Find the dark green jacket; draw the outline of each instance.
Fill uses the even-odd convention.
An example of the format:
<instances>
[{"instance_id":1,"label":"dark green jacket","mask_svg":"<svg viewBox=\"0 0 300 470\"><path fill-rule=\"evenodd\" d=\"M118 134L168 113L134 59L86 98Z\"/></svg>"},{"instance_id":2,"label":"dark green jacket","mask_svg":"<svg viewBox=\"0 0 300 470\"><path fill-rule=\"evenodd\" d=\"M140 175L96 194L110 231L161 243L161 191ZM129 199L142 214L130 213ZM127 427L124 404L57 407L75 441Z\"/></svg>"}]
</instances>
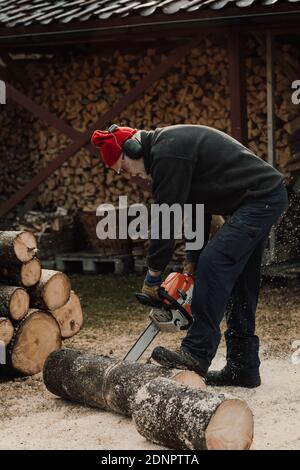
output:
<instances>
[{"instance_id":1,"label":"dark green jacket","mask_svg":"<svg viewBox=\"0 0 300 470\"><path fill-rule=\"evenodd\" d=\"M283 176L274 168L237 141L225 133L209 127L200 125L174 125L150 131L141 131L141 138L146 173L151 174L153 182L152 187L154 202L158 204L166 203L170 205L174 203L204 204L206 214L230 214L239 207L247 196L261 197L274 189L281 183ZM173 240L151 240L148 255L148 266L155 270L163 270L171 259L174 244Z\"/></svg>"}]
</instances>

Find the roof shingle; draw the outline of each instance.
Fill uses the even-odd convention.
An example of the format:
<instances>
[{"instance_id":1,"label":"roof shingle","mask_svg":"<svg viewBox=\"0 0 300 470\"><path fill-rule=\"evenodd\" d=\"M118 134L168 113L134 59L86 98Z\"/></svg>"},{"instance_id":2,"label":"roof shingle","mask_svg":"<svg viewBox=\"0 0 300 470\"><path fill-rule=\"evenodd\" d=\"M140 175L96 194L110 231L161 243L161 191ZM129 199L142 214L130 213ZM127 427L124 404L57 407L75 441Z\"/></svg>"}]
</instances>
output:
<instances>
[{"instance_id":1,"label":"roof shingle","mask_svg":"<svg viewBox=\"0 0 300 470\"><path fill-rule=\"evenodd\" d=\"M149 16L155 14L163 14L170 15L175 14L181 11L186 12L194 12L199 10L210 9L216 10L230 7L243 8L257 5L268 6L293 3L298 2L300 5L300 0L163 0L151 0L144 2L140 0L59 0L55 1L49 0L0 0L0 24L10 27L19 26L28 26L32 24L47 24L51 22L67 23L73 21L86 21L92 19L97 19L104 20L113 17L140 16Z\"/></svg>"}]
</instances>

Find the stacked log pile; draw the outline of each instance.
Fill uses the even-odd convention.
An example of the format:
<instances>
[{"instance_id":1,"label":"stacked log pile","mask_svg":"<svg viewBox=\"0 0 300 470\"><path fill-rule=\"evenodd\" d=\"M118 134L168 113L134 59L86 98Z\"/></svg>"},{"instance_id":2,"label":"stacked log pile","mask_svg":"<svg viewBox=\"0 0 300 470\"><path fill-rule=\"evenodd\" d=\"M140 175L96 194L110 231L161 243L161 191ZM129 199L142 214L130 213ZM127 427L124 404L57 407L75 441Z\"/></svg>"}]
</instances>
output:
<instances>
[{"instance_id":1,"label":"stacked log pile","mask_svg":"<svg viewBox=\"0 0 300 470\"><path fill-rule=\"evenodd\" d=\"M102 55L73 55L68 62L59 58L26 62L26 71L31 80L32 86L30 90L33 99L66 121L77 130L84 131L114 104L118 98L127 92L163 59L167 57L167 52L158 48L148 48L144 53L115 51ZM212 126L230 133L229 113L228 62L225 44L207 38L184 59L146 91L143 97L128 107L117 119L118 123L144 129L180 123L197 123ZM84 209L93 210L102 202L117 202L119 194L128 194L129 202L148 201L150 196L135 185L105 169L99 158L82 149L72 157L40 186L38 201L43 208L61 206L71 209ZM1 191L5 195L12 194L16 187L10 185L21 185L29 171L22 166L22 178L11 177L20 169L20 162L24 160L32 174L48 163L70 143L69 139L39 120L31 119L28 128L24 129L20 123L13 135L3 139L0 145L1 154L14 156L5 163ZM266 102L266 76L265 51L254 39L247 42L247 87L249 126L249 147L261 157L267 159ZM289 156L288 130L284 127L289 120L289 104L291 100L291 85L285 77L283 69L276 67L276 112L277 120L276 143L280 168ZM14 110L6 106L8 114L1 112L1 124L3 129L10 129L7 120L13 120ZM295 51L287 46L282 46L282 52L289 63L295 61ZM16 147L23 150L16 154Z\"/></svg>"},{"instance_id":2,"label":"stacked log pile","mask_svg":"<svg viewBox=\"0 0 300 470\"><path fill-rule=\"evenodd\" d=\"M265 46L258 42L254 38L248 40L248 56L246 60L247 82L248 140L248 146L255 153L266 160L267 156L267 98L266 75L266 53ZM292 155L292 149L290 143L289 130L289 122L294 119L295 113L299 113L299 109L293 105L291 98L293 90L291 88L291 80L285 73L282 63L277 63L275 59L274 63L275 83L274 95L275 131L276 163L279 169L284 175L288 183L291 173L287 167L287 163ZM297 77L300 61L299 53L292 45L285 44L277 47L283 63L286 62L295 70L295 77Z\"/></svg>"},{"instance_id":3,"label":"stacked log pile","mask_svg":"<svg viewBox=\"0 0 300 470\"><path fill-rule=\"evenodd\" d=\"M58 57L50 60L32 61L26 64L26 71L31 79L30 93L32 98L67 122L77 130L84 131L110 108L119 98L133 87L161 61L168 57L167 47L163 50L152 48L138 52L127 52L117 51L99 55L71 56L69 62ZM172 124L195 122L213 126L226 131L229 123L228 72L227 55L225 47L205 39L199 48L193 49L189 55L159 80L137 101L128 107L117 119L119 124L149 129ZM42 208L61 206L70 209L79 209L93 210L102 202L118 202L118 195L128 195L129 203L149 201L150 194L141 190L133 183L105 169L99 158L82 149L72 157L40 186L38 201ZM34 173L65 149L70 142L68 138L39 120L33 120L28 131L25 153ZM10 162L10 167L17 170L17 156L14 162ZM10 145L15 156L15 147L11 141ZM7 194L5 181L2 190ZM22 133L21 125L16 131Z\"/></svg>"},{"instance_id":4,"label":"stacked log pile","mask_svg":"<svg viewBox=\"0 0 300 470\"><path fill-rule=\"evenodd\" d=\"M73 52L68 61L63 57L27 61L24 66L31 81L30 93L32 98L79 131L84 131L154 68L168 53L165 47L150 48L143 52L115 50L93 55L77 55ZM205 38L190 54L145 92L143 96L121 113L116 120L121 125L127 125L147 129L171 124L196 123L212 126L230 133L229 112L230 108L229 89L228 57L225 44L216 38L211 39ZM140 202L151 202L150 194L124 178L104 168L100 158L82 148L39 187L38 203L42 209L61 206L73 211L80 209L92 212L102 202L117 203L120 195L127 194L129 203ZM71 143L70 139L39 120L33 118L19 119L15 114L20 111L9 103L0 117L1 127L6 133L0 144L0 151L8 160L2 159L0 190L4 197L11 195L31 175L48 163ZM248 40L246 48L247 91L249 148L262 158L267 160L267 105L265 48L253 38ZM299 107L291 103L291 81L286 77L284 67L276 64L275 71L276 84L275 95L276 133L275 138L278 166L288 181L299 173ZM298 78L299 52L290 44L279 44L277 47L286 63L296 71L295 77ZM13 134L8 132L11 122L17 123Z\"/></svg>"},{"instance_id":5,"label":"stacked log pile","mask_svg":"<svg viewBox=\"0 0 300 470\"><path fill-rule=\"evenodd\" d=\"M80 330L83 320L82 310L78 296L71 289L70 280L64 273L50 270L42 269L37 256L38 249L36 240L31 232L23 231L6 231L0 233L0 340L6 347L6 365L3 371L26 375L31 375L41 371L46 357L53 351L60 348L62 339L73 336Z\"/></svg>"},{"instance_id":6,"label":"stacked log pile","mask_svg":"<svg viewBox=\"0 0 300 470\"><path fill-rule=\"evenodd\" d=\"M248 406L244 401L222 393L208 392L204 380L193 371L169 369L150 364L132 363L111 358L69 349L63 349L54 352L47 358L43 371L44 382L49 391L62 398L133 417L136 426L141 435L154 442L176 449L230 449L241 450L250 448L253 438L253 416Z\"/></svg>"}]
</instances>

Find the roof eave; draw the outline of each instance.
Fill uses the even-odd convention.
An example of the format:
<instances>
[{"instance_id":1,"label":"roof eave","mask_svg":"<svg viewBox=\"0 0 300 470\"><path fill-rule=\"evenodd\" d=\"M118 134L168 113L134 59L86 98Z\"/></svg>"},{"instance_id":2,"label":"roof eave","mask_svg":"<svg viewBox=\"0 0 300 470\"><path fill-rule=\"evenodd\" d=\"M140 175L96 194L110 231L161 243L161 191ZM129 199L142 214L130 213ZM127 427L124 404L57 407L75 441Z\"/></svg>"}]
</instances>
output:
<instances>
[{"instance_id":1,"label":"roof eave","mask_svg":"<svg viewBox=\"0 0 300 470\"><path fill-rule=\"evenodd\" d=\"M133 32L150 32L158 29L173 30L186 26L189 28L195 26L202 29L214 27L221 27L233 25L243 25L247 22L248 29L257 29L267 24L274 29L291 31L289 26L285 26L284 21L295 21L300 18L300 4L278 4L271 6L259 6L240 8L237 16L237 8L226 8L219 10L204 10L191 13L182 12L171 15L162 14L145 17L139 16L120 18L113 18L105 20L81 21L75 21L65 24L56 22L45 25L32 25L25 27L0 27L0 44L10 43L11 44L18 43L23 40L32 41L36 44L35 37L42 41L54 36L57 43L61 41L65 43L67 39L78 35L83 37L93 35L102 37Z\"/></svg>"}]
</instances>

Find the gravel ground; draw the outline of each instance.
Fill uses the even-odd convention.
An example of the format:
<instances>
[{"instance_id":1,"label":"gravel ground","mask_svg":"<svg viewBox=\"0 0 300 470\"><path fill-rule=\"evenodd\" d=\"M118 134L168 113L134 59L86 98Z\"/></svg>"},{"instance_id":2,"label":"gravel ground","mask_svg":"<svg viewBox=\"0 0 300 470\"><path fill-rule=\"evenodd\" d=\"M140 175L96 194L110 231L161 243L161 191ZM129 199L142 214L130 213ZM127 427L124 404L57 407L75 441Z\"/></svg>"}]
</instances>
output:
<instances>
[{"instance_id":1,"label":"gravel ground","mask_svg":"<svg viewBox=\"0 0 300 470\"><path fill-rule=\"evenodd\" d=\"M41 373L32 377L15 379L11 381L2 380L0 384L0 413L1 417L0 438L0 449L158 449L159 447L143 439L136 431L130 419L114 414L66 402L50 394L43 385ZM255 436L253 445L254 449L300 449L300 364L292 364L292 343L296 340L300 340L300 321L299 288L276 287L264 287L261 292L257 316L257 331L261 338L262 386L252 390L237 388L227 390L246 400L253 410L255 422ZM76 276L72 278L73 287L81 296L85 313L85 326L77 336L65 342L65 346L122 358L147 323L147 309L136 304L132 294L138 289L142 278L133 276L115 278L111 276L99 277L90 277ZM156 339L153 345L161 344L176 348L182 334L160 334ZM213 364L213 368L221 368L225 361L225 349L223 339ZM115 295L111 297L113 288Z\"/></svg>"}]
</instances>

